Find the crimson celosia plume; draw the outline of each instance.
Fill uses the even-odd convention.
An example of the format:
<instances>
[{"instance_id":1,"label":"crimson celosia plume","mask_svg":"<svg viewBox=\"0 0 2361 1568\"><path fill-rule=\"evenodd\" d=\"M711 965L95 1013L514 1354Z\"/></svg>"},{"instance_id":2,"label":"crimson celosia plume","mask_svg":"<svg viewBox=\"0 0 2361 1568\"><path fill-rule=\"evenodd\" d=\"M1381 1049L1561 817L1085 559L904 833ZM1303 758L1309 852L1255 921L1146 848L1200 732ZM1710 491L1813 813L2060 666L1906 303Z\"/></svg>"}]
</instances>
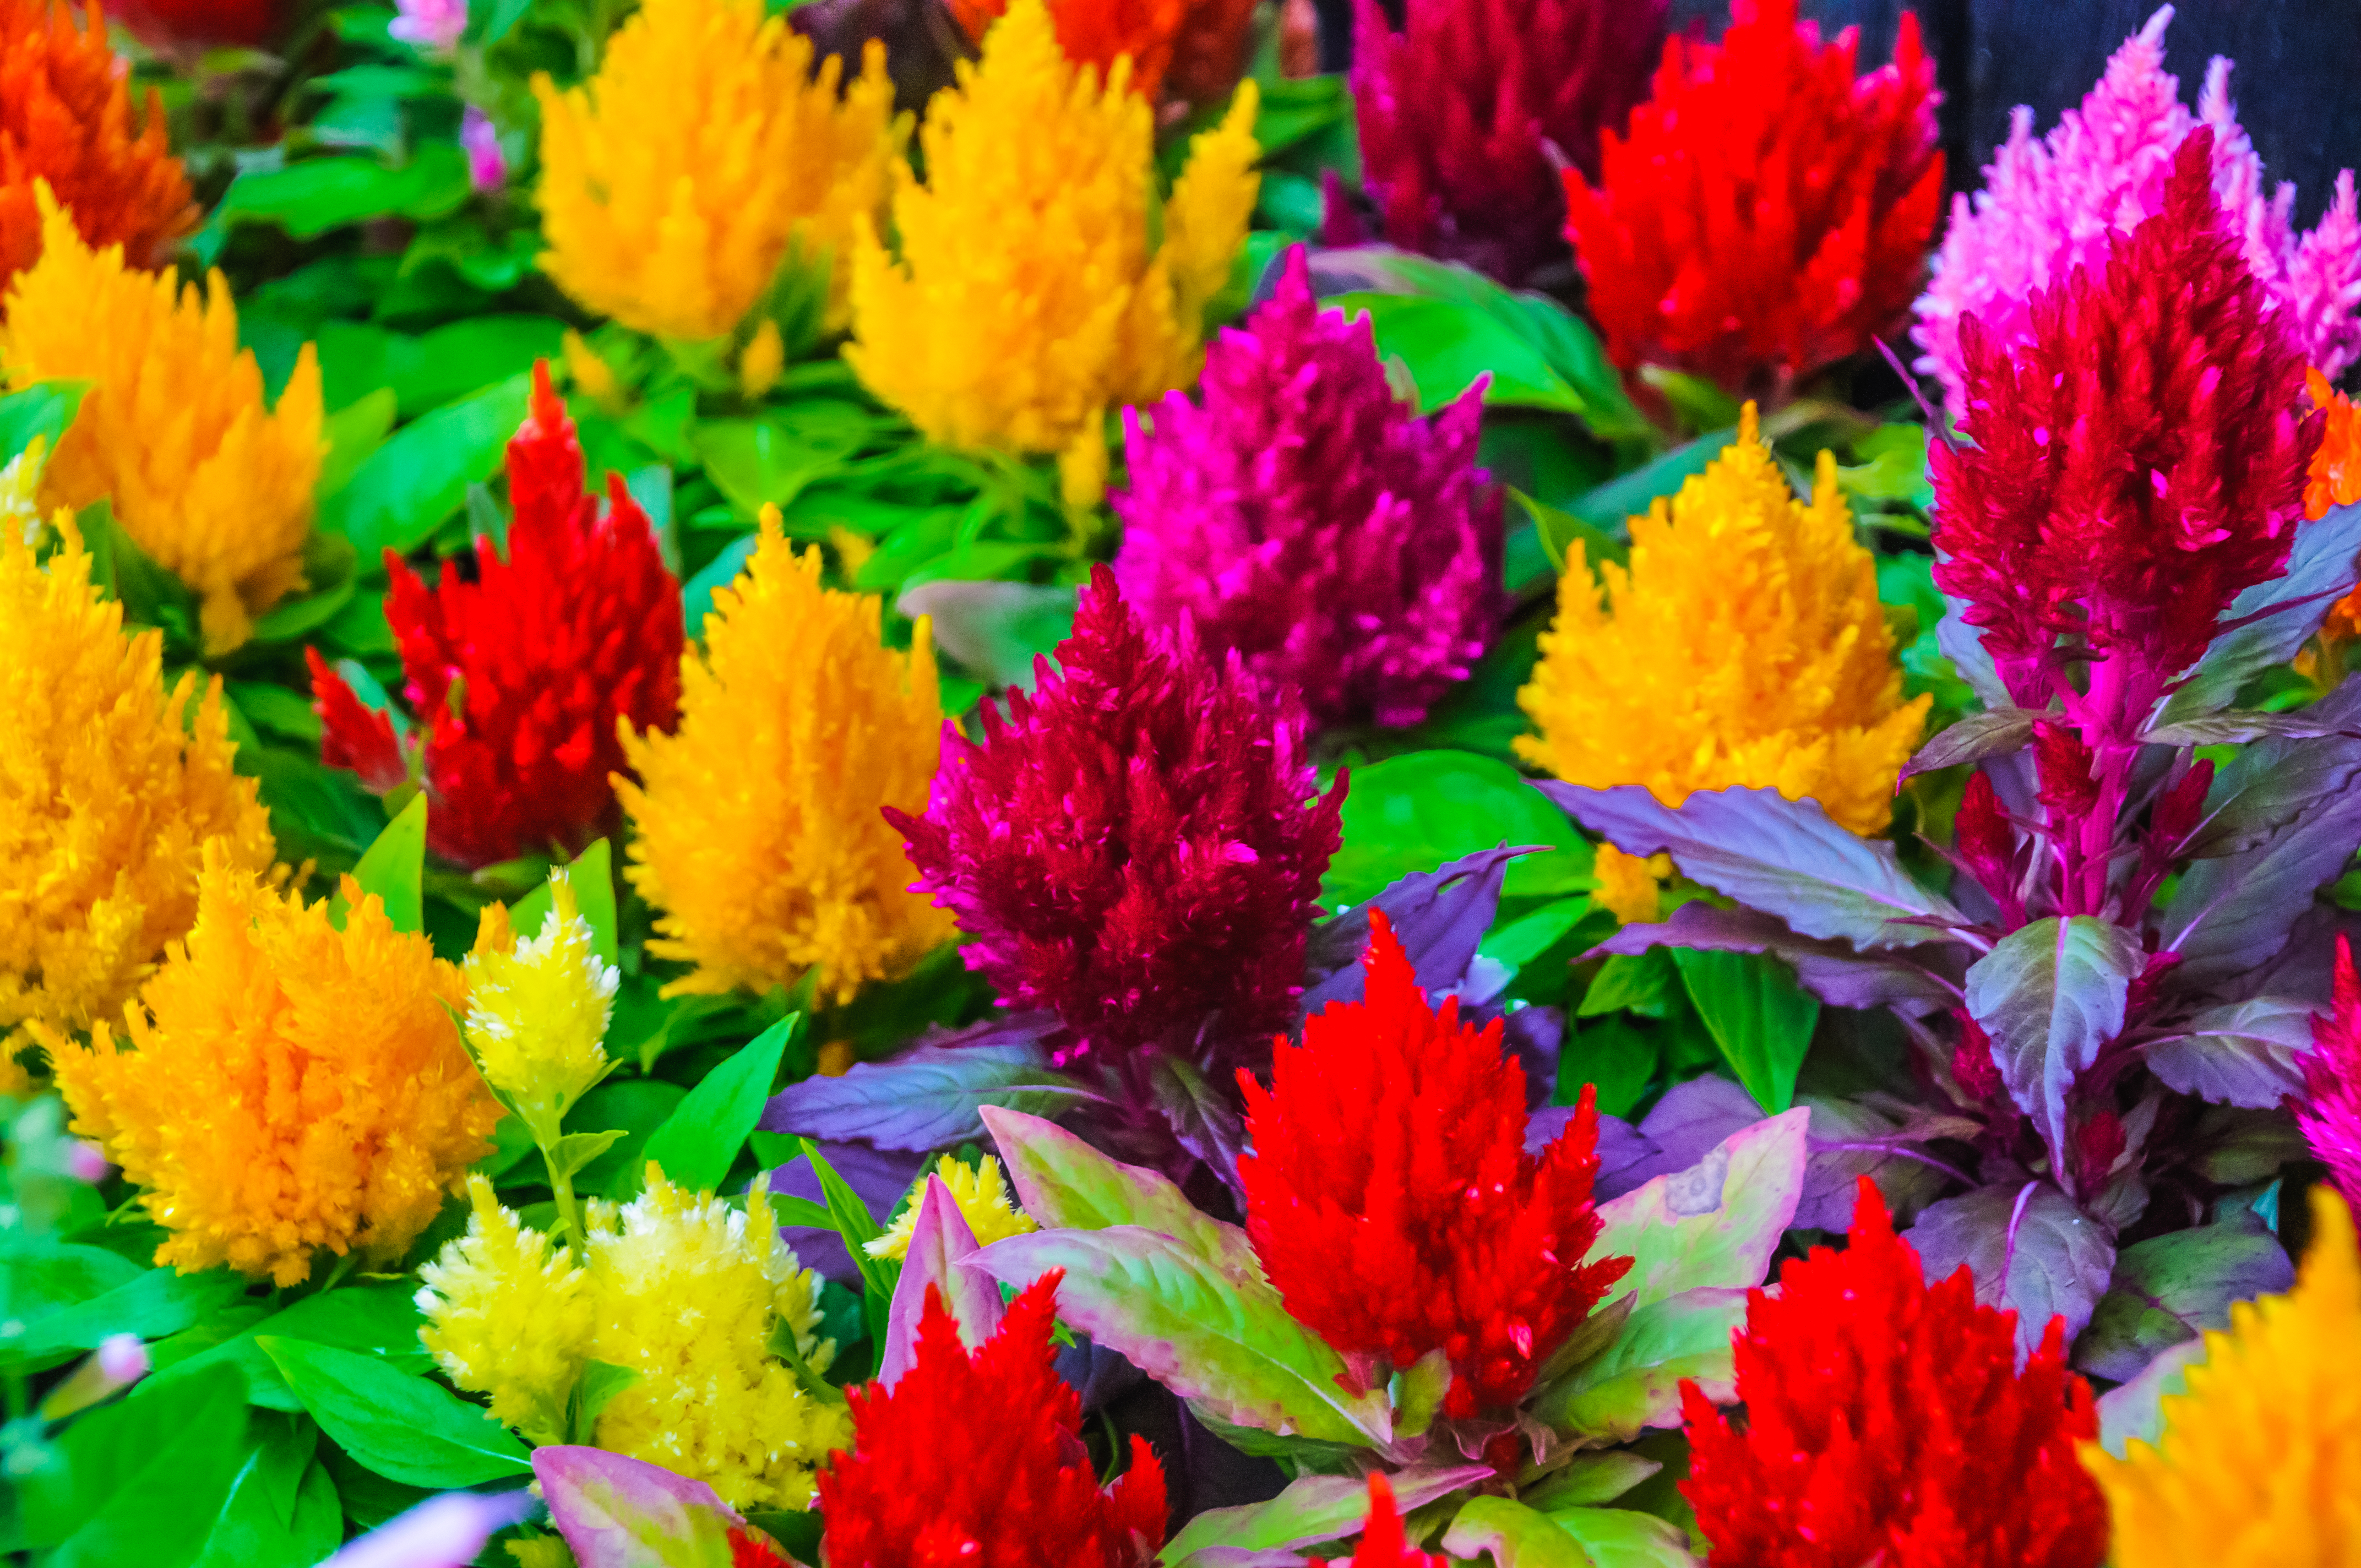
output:
<instances>
[{"instance_id":1,"label":"crimson celosia plume","mask_svg":"<svg viewBox=\"0 0 2361 1568\"><path fill-rule=\"evenodd\" d=\"M1144 1568L1165 1539L1167 1501L1164 1475L1145 1439L1134 1435L1126 1473L1103 1489L1081 1439L1081 1398L1055 1372L1051 1338L1060 1271L1050 1271L1012 1300L996 1333L971 1353L936 1286L929 1285L913 1365L890 1389L874 1383L849 1391L855 1445L818 1475L818 1510L826 1519L829 1568Z\"/></svg>"},{"instance_id":2,"label":"crimson celosia plume","mask_svg":"<svg viewBox=\"0 0 2361 1568\"><path fill-rule=\"evenodd\" d=\"M1334 1003L1305 1022L1303 1045L1276 1044L1268 1091L1241 1070L1253 1151L1238 1160L1249 1238L1289 1310L1343 1354L1357 1377L1381 1383L1380 1360L1398 1371L1441 1349L1453 1373L1443 1411L1455 1419L1506 1412L1531 1388L1538 1369L1630 1266L1628 1257L1583 1261L1601 1230L1592 1203L1597 1123L1591 1089L1559 1138L1536 1156L1525 1152L1526 1086L1522 1066L1503 1049L1501 1019L1479 1027L1461 1018L1456 997L1431 1007L1384 913L1373 910L1364 1001Z\"/></svg>"},{"instance_id":3,"label":"crimson celosia plume","mask_svg":"<svg viewBox=\"0 0 2361 1568\"><path fill-rule=\"evenodd\" d=\"M1065 1056L1124 1052L1156 1041L1192 1048L1210 1027L1225 1039L1250 1038L1284 1025L1301 989L1304 943L1326 864L1340 842L1344 782L1320 797L1291 700L1259 689L1232 659L1217 663L1189 636L1152 632L1119 597L1112 571L1101 565L1081 595L1074 630L1032 694L1011 692L1005 717L985 705L981 744L946 726L942 762L924 817L886 809L920 875L913 886L958 916L967 966L989 978L1006 1006L1054 1011L1072 1033Z\"/></svg>"},{"instance_id":4,"label":"crimson celosia plume","mask_svg":"<svg viewBox=\"0 0 2361 1568\"><path fill-rule=\"evenodd\" d=\"M2097 1411L2087 1384L2066 1369L2062 1319L2018 1370L2014 1314L1977 1304L1968 1268L1928 1287L1915 1249L1895 1235L1877 1188L1864 1177L1846 1250L1819 1247L1783 1266L1778 1294L1755 1289L1733 1349L1741 1421L1720 1413L1692 1382L1683 1387L1692 1468L1682 1486L1716 1563L1773 1568L2098 1568L2107 1548L2106 1509L2075 1448L2098 1435Z\"/></svg>"},{"instance_id":5,"label":"crimson celosia plume","mask_svg":"<svg viewBox=\"0 0 2361 1568\"><path fill-rule=\"evenodd\" d=\"M1710 378L1733 393L1773 394L1812 370L1857 352L1900 317L1919 284L1924 251L1939 210L1944 163L1937 144L1933 60L1924 53L1915 15L1902 12L1892 64L1856 79L1854 29L1823 46L1815 25L1796 22L1796 0L1732 0L1732 21L1718 43L1677 36L1666 42L1650 101L1632 113L1627 134L1606 133L1596 182L1578 167L1565 170L1569 234L1588 284L1588 301L1619 365L1657 364Z\"/></svg>"},{"instance_id":6,"label":"crimson celosia plume","mask_svg":"<svg viewBox=\"0 0 2361 1568\"><path fill-rule=\"evenodd\" d=\"M1448 1568L1448 1558L1419 1552L1408 1541L1389 1483L1381 1470L1369 1473L1369 1508L1361 1539L1349 1563L1351 1568ZM1306 1559L1306 1568L1311 1568L1319 1559Z\"/></svg>"},{"instance_id":7,"label":"crimson celosia plume","mask_svg":"<svg viewBox=\"0 0 2361 1568\"><path fill-rule=\"evenodd\" d=\"M616 826L612 775L626 767L616 725L668 729L676 717L684 611L677 584L663 563L650 521L616 476L604 503L585 490L583 456L571 418L539 365L530 415L508 449L511 520L505 554L479 538L472 582L450 561L432 588L389 550L387 615L401 652L415 756L402 756L387 716L368 711L335 671L312 655L315 705L324 719L323 757L382 792L420 770L430 798L429 843L440 856L470 867L534 853L577 850Z\"/></svg>"},{"instance_id":8,"label":"crimson celosia plume","mask_svg":"<svg viewBox=\"0 0 2361 1568\"><path fill-rule=\"evenodd\" d=\"M197 49L225 46L260 47L270 43L281 30L285 7L282 0L118 0L107 8L138 39L155 48Z\"/></svg>"},{"instance_id":9,"label":"crimson celosia plume","mask_svg":"<svg viewBox=\"0 0 2361 1568\"><path fill-rule=\"evenodd\" d=\"M2312 1050L2302 1060L2306 1091L2294 1104L2297 1121L2315 1157L2323 1162L2350 1206L2361 1212L2361 976L2356 974L2348 937L2339 934L2334 976L2332 1014L2313 1019Z\"/></svg>"}]
</instances>

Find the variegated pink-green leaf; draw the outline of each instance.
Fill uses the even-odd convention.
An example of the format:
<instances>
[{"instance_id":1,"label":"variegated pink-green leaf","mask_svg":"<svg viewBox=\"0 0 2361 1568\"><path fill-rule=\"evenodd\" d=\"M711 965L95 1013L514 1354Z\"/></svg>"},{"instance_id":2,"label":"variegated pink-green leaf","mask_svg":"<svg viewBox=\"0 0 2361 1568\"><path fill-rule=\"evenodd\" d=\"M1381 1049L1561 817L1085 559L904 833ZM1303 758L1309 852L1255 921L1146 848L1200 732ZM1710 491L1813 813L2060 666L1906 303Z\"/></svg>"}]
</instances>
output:
<instances>
[{"instance_id":1,"label":"variegated pink-green leaf","mask_svg":"<svg viewBox=\"0 0 2361 1568\"><path fill-rule=\"evenodd\" d=\"M1760 1284L1801 1196L1807 1152L1808 1108L1799 1106L1732 1133L1690 1169L1655 1179L1598 1208L1603 1231L1589 1256L1627 1255L1635 1260L1617 1291L1636 1293L1639 1309L1698 1288L1743 1288Z\"/></svg>"},{"instance_id":2,"label":"variegated pink-green leaf","mask_svg":"<svg viewBox=\"0 0 2361 1568\"><path fill-rule=\"evenodd\" d=\"M1159 1560L1163 1568L1207 1568L1214 1552L1280 1552L1300 1560L1302 1547L1353 1536L1362 1530L1369 1508L1369 1487L1366 1477L1315 1475L1298 1477L1276 1497L1261 1503L1209 1510L1190 1519L1167 1543ZM1478 1464L1438 1467L1417 1466L1389 1475L1397 1509L1406 1513L1494 1475L1491 1466Z\"/></svg>"},{"instance_id":3,"label":"variegated pink-green leaf","mask_svg":"<svg viewBox=\"0 0 2361 1568\"><path fill-rule=\"evenodd\" d=\"M569 1547L579 1568L730 1568L730 1532L745 1522L705 1484L681 1476L663 1467L590 1447L551 1445L535 1450L533 1465L553 1522Z\"/></svg>"},{"instance_id":4,"label":"variegated pink-green leaf","mask_svg":"<svg viewBox=\"0 0 2361 1568\"><path fill-rule=\"evenodd\" d=\"M1173 1182L1158 1172L1116 1162L1074 1135L1040 1117L996 1107L985 1107L982 1113L1025 1211L1045 1228L1091 1231L1116 1225L1135 1225L1170 1235L1202 1250L1217 1246L1218 1223L1195 1207Z\"/></svg>"},{"instance_id":5,"label":"variegated pink-green leaf","mask_svg":"<svg viewBox=\"0 0 2361 1568\"><path fill-rule=\"evenodd\" d=\"M958 1323L962 1341L972 1349L994 1333L1004 1314L1001 1296L988 1279L955 1266L979 1249L979 1244L950 1190L939 1177L930 1177L919 1203L904 1264L888 1312L886 1335L878 1370L878 1379L890 1387L915 1364L917 1343L930 1285L938 1289L944 1308Z\"/></svg>"},{"instance_id":6,"label":"variegated pink-green leaf","mask_svg":"<svg viewBox=\"0 0 2361 1568\"><path fill-rule=\"evenodd\" d=\"M1708 1398L1724 1403L1736 1398L1731 1335L1744 1321L1749 1290L1703 1286L1638 1309L1609 1348L1544 1391L1534 1408L1535 1416L1557 1430L1587 1438L1624 1442L1647 1429L1679 1426L1683 1381L1695 1381Z\"/></svg>"}]
</instances>

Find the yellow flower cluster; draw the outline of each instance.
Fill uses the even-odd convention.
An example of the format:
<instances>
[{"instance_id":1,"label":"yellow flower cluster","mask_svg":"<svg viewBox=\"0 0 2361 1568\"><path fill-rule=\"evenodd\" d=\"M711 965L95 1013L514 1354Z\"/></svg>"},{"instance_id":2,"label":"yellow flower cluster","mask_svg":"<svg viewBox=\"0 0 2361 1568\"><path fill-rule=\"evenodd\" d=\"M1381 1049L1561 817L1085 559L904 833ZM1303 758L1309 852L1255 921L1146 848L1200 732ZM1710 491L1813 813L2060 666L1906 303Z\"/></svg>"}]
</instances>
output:
<instances>
[{"instance_id":1,"label":"yellow flower cluster","mask_svg":"<svg viewBox=\"0 0 2361 1568\"><path fill-rule=\"evenodd\" d=\"M540 1441L555 1441L585 1363L596 1359L637 1375L603 1407L593 1433L597 1445L707 1483L733 1508L802 1508L811 1500L813 1466L851 1438L845 1409L815 1399L768 1347L775 1324L789 1330L807 1365L824 1371L835 1346L818 1338L817 1281L779 1238L763 1179L757 1179L741 1213L721 1200L673 1187L652 1164L642 1196L621 1207L593 1201L580 1263L499 1207L487 1183L472 1183L476 1212L467 1234L422 1272L423 1340L458 1386L490 1395L493 1417Z\"/></svg>"},{"instance_id":2,"label":"yellow flower cluster","mask_svg":"<svg viewBox=\"0 0 2361 1568\"><path fill-rule=\"evenodd\" d=\"M946 1154L933 1171L923 1173L914 1184L900 1213L883 1234L867 1243L864 1250L873 1257L901 1259L906 1257L917 1219L918 1207L930 1179L942 1179L978 1243L986 1245L1007 1237L1037 1232L1038 1224L1014 1202L997 1158L984 1155L979 1167L971 1167Z\"/></svg>"},{"instance_id":3,"label":"yellow flower cluster","mask_svg":"<svg viewBox=\"0 0 2361 1568\"><path fill-rule=\"evenodd\" d=\"M554 905L539 935L518 943L510 927L507 907L494 902L484 909L477 942L465 965L468 1000L465 1031L483 1074L545 1142L554 1142L566 1110L609 1070L603 1044L620 980L619 971L598 958L591 928L581 916L567 871L560 867L550 875Z\"/></svg>"},{"instance_id":4,"label":"yellow flower cluster","mask_svg":"<svg viewBox=\"0 0 2361 1568\"><path fill-rule=\"evenodd\" d=\"M459 970L435 958L424 936L395 930L379 900L345 878L346 922L337 931L325 901L307 906L262 884L216 841L206 847L194 926L126 1012L128 1050L101 1024L86 1049L49 1038L58 1080L81 1133L101 1141L169 1235L155 1257L192 1272L222 1264L285 1287L305 1279L320 1249L381 1266L398 1261L489 1145L500 1111L463 1047L454 1016L467 1002Z\"/></svg>"},{"instance_id":5,"label":"yellow flower cluster","mask_svg":"<svg viewBox=\"0 0 2361 1568\"><path fill-rule=\"evenodd\" d=\"M1631 521L1630 567L1603 564L1604 592L1576 544L1561 582L1557 617L1521 703L1539 730L1517 741L1520 756L1569 782L1597 787L1642 784L1667 805L1679 805L1692 791L1770 786L1792 799L1816 798L1834 820L1858 833L1876 832L1889 821L1894 780L1918 738L1929 697L1905 703L1870 554L1857 542L1827 453L1820 459L1812 502L1794 499L1747 406L1737 442L1675 497Z\"/></svg>"},{"instance_id":6,"label":"yellow flower cluster","mask_svg":"<svg viewBox=\"0 0 2361 1568\"><path fill-rule=\"evenodd\" d=\"M758 549L737 582L716 594L702 651L684 654L679 722L673 733L624 734L626 755L639 781L619 780L619 794L636 828L628 876L660 915L649 952L695 964L697 972L668 986L666 994L791 985L814 965L831 996L847 1001L863 981L900 972L953 933L951 916L906 888L914 876L880 807L923 812L937 764L941 718L936 671L924 620L906 654L882 646L878 598L824 588L818 549L798 555L783 535L775 510L764 510Z\"/></svg>"},{"instance_id":7,"label":"yellow flower cluster","mask_svg":"<svg viewBox=\"0 0 2361 1568\"><path fill-rule=\"evenodd\" d=\"M543 107L541 206L549 247L543 268L577 303L642 332L684 340L729 334L761 300L792 249L841 261L854 229L883 209L904 128L896 123L882 44L868 44L860 76L845 89L841 58L831 55L814 71L811 43L756 0L649 0L609 40L598 72L585 85L561 93L544 75L533 84ZM845 290L840 266L832 289L835 320L842 321Z\"/></svg>"},{"instance_id":8,"label":"yellow flower cluster","mask_svg":"<svg viewBox=\"0 0 2361 1568\"><path fill-rule=\"evenodd\" d=\"M93 251L44 191L44 247L39 263L18 275L8 292L0 336L0 362L16 388L49 378L90 381L77 417L45 466L41 493L45 505L78 508L111 497L115 519L141 550L180 578L200 599L203 641L209 654L233 651L250 638L253 620L302 585L302 556L313 515L314 489L325 452L320 374L312 346L306 344L275 411L266 411L262 376L252 352L238 350L236 313L221 273L211 274L205 293L126 267L120 246Z\"/></svg>"},{"instance_id":9,"label":"yellow flower cluster","mask_svg":"<svg viewBox=\"0 0 2361 1568\"><path fill-rule=\"evenodd\" d=\"M2325 1183L2312 1190L2313 1238L2296 1287L2289 1294L2232 1305L2230 1329L2205 1335L2206 1358L2187 1370L2188 1393L2164 1400L2164 1431L2158 1445L2133 1440L2122 1462L2088 1444L2083 1456L2110 1500L2115 1568L2355 1568L2361 1563L2361 1252L2351 1211Z\"/></svg>"},{"instance_id":10,"label":"yellow flower cluster","mask_svg":"<svg viewBox=\"0 0 2361 1568\"><path fill-rule=\"evenodd\" d=\"M899 258L866 226L856 236L852 278L853 342L844 354L868 388L936 441L954 447L1060 454L1069 500L1093 503L1104 486L1104 413L1192 381L1202 362L1202 313L1227 280L1257 192L1255 87L1243 84L1221 126L1199 137L1161 214L1162 244L1153 247L1153 114L1120 60L1102 88L1097 71L1068 61L1042 0L1019 0L985 37L980 64L958 66L958 82L932 100L920 135L927 180L898 167L893 209Z\"/></svg>"},{"instance_id":11,"label":"yellow flower cluster","mask_svg":"<svg viewBox=\"0 0 2361 1568\"><path fill-rule=\"evenodd\" d=\"M0 1043L29 1023L63 1034L119 1012L170 942L184 935L198 914L198 875L206 844L216 845L226 867L249 875L269 866L275 850L255 780L237 778L217 678L199 696L191 674L168 693L160 679L161 633L124 634L120 604L102 597L90 581L91 560L69 514L60 514L61 544L43 565L19 527L0 528Z\"/></svg>"}]
</instances>

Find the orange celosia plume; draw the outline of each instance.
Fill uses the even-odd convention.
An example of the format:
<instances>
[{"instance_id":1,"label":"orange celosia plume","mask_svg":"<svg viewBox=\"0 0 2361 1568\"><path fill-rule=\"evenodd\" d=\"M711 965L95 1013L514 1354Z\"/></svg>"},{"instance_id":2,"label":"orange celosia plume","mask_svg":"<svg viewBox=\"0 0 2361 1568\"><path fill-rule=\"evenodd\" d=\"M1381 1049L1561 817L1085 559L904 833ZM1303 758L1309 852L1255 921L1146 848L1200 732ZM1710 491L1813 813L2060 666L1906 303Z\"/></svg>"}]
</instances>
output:
<instances>
[{"instance_id":1,"label":"orange celosia plume","mask_svg":"<svg viewBox=\"0 0 2361 1568\"><path fill-rule=\"evenodd\" d=\"M182 168L170 152L159 100L151 91L137 130L125 73L106 40L103 6L92 0L86 27L76 24L71 7L56 0L0 0L0 285L38 258L42 250L41 218L35 194L35 181L45 181L73 215L78 231L95 247L121 243L133 265L150 269L162 263L174 242L194 225L197 214Z\"/></svg>"}]
</instances>

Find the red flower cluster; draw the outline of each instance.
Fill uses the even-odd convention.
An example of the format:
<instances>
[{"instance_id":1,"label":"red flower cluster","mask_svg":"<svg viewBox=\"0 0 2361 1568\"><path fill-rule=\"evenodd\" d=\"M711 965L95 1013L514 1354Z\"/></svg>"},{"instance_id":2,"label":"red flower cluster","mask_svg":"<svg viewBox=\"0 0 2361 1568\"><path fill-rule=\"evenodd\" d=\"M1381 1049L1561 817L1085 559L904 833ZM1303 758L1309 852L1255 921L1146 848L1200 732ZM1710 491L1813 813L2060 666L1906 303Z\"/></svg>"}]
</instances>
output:
<instances>
[{"instance_id":1,"label":"red flower cluster","mask_svg":"<svg viewBox=\"0 0 2361 1568\"><path fill-rule=\"evenodd\" d=\"M831 1568L1144 1568L1165 1539L1167 1503L1164 1474L1144 1438L1134 1436L1126 1472L1103 1491L1080 1438L1081 1399L1055 1372L1050 1339L1059 1270L1036 1280L1010 1303L998 1332L971 1354L936 1287L929 1285L912 1368L889 1390L875 1383L849 1392L855 1446L818 1475L818 1510L827 1520L827 1560Z\"/></svg>"},{"instance_id":2,"label":"red flower cluster","mask_svg":"<svg viewBox=\"0 0 2361 1568\"><path fill-rule=\"evenodd\" d=\"M1357 0L1352 71L1366 186L1378 207L1382 238L1393 245L1469 264L1513 286L1563 248L1564 201L1553 153L1594 178L1599 173L1599 133L1619 126L1644 94L1646 65L1663 45L1666 0L1409 0L1404 32L1395 33L1375 0ZM1356 236L1340 230L1329 243L1351 243ZM1352 226L1340 208L1331 224Z\"/></svg>"},{"instance_id":3,"label":"red flower cluster","mask_svg":"<svg viewBox=\"0 0 2361 1568\"><path fill-rule=\"evenodd\" d=\"M2064 1366L2063 1320L2052 1321L2041 1345L2017 1371L2014 1314L1976 1304L1968 1269L1929 1288L1915 1250L1896 1236L1874 1184L1863 1178L1847 1250L1818 1249L1783 1266L1778 1296L1756 1289L1735 1346L1738 1397L1746 1410L1741 1431L1689 1383L1684 1390L1692 1472L1682 1486L1718 1563L1787 1568L2097 1568L2108 1548L2106 1507L2074 1447L2098 1434L2090 1387Z\"/></svg>"},{"instance_id":4,"label":"red flower cluster","mask_svg":"<svg viewBox=\"0 0 2361 1568\"><path fill-rule=\"evenodd\" d=\"M118 0L113 10L132 34L152 48L261 47L272 41L280 30L282 0Z\"/></svg>"},{"instance_id":5,"label":"red flower cluster","mask_svg":"<svg viewBox=\"0 0 2361 1568\"><path fill-rule=\"evenodd\" d=\"M2294 1104L2298 1122L2315 1157L2326 1165L2331 1178L2356 1212L2361 1212L2361 976L2356 975L2348 936L2339 934L2334 978L2332 1016L2312 1021L2313 1050L2303 1058L2306 1093Z\"/></svg>"},{"instance_id":6,"label":"red flower cluster","mask_svg":"<svg viewBox=\"0 0 2361 1568\"><path fill-rule=\"evenodd\" d=\"M1368 1475L1370 1505L1361 1541L1349 1563L1351 1568L1448 1568L1449 1559L1419 1552L1408 1543L1389 1484L1382 1472L1373 1471ZM1306 1559L1306 1568L1320 1562L1316 1559Z\"/></svg>"},{"instance_id":7,"label":"red flower cluster","mask_svg":"<svg viewBox=\"0 0 2361 1568\"><path fill-rule=\"evenodd\" d=\"M1400 1370L1441 1348L1454 1373L1443 1410L1454 1419L1507 1410L1531 1388L1537 1370L1631 1266L1628 1257L1582 1262L1601 1229L1592 1204L1597 1124L1589 1090L1562 1135L1537 1157L1524 1151L1527 1115L1523 1068L1503 1050L1501 1020L1478 1028L1460 1020L1456 998L1431 1008L1384 914L1373 910L1364 1001L1334 1003L1306 1022L1302 1046L1277 1043L1268 1092L1241 1070L1253 1152L1238 1160L1249 1234L1268 1276L1292 1314L1342 1352L1366 1383L1380 1380L1378 1359Z\"/></svg>"},{"instance_id":8,"label":"red flower cluster","mask_svg":"<svg viewBox=\"0 0 2361 1568\"><path fill-rule=\"evenodd\" d=\"M1340 843L1343 781L1322 798L1302 751L1302 720L1290 701L1259 690L1241 674L1235 654L1217 666L1192 640L1152 634L1120 598L1110 569L1101 565L1082 594L1074 630L1031 695L1010 693L1006 718L986 705L981 745L947 728L941 763L924 817L887 808L927 892L971 935L964 961L993 982L1006 1006L1053 1010L1076 1036L1066 1056L1126 1051L1158 1040L1191 1046L1218 1014L1224 1037L1255 1037L1284 1025L1301 989L1304 942L1324 868Z\"/></svg>"},{"instance_id":9,"label":"red flower cluster","mask_svg":"<svg viewBox=\"0 0 2361 1568\"><path fill-rule=\"evenodd\" d=\"M1734 394L1761 395L1858 350L1901 315L1915 293L1941 199L1944 162L1937 145L1933 62L1923 51L1915 15L1903 12L1892 65L1856 80L1854 30L1823 47L1815 26L1796 24L1796 0L1732 0L1732 20L1719 44L1677 36L1666 42L1650 101L1633 113L1627 135L1606 134L1597 185L1577 168L1565 172L1571 237L1589 286L1589 303L1618 364L1654 363L1711 378Z\"/></svg>"},{"instance_id":10,"label":"red flower cluster","mask_svg":"<svg viewBox=\"0 0 2361 1568\"><path fill-rule=\"evenodd\" d=\"M2011 355L1969 317L1961 325L1969 445L1934 450L1938 585L1960 599L2019 702L2046 707L2067 633L2100 655L2091 706L2138 716L2212 641L2220 614L2240 590L2280 573L2302 512L2307 470L2322 435L2322 417L2301 415L2305 366L2244 259L2211 187L2212 128L2201 126L2176 152L2163 209L2117 242L2103 274L2081 269L2033 304L2034 340Z\"/></svg>"},{"instance_id":11,"label":"red flower cluster","mask_svg":"<svg viewBox=\"0 0 2361 1568\"><path fill-rule=\"evenodd\" d=\"M617 734L619 718L640 729L669 729L676 715L685 617L677 583L663 565L649 520L614 477L605 509L584 488L584 458L572 422L543 365L537 367L532 412L507 451L511 521L506 558L478 539L474 582L448 561L432 590L390 550L388 613L405 664L404 699L420 729L406 758L387 715L368 710L316 652L310 654L315 705L324 720L323 761L353 771L379 794L401 784L420 765L430 799L429 843L440 856L469 868L549 850L577 850L616 826L612 774L627 767Z\"/></svg>"}]
</instances>

